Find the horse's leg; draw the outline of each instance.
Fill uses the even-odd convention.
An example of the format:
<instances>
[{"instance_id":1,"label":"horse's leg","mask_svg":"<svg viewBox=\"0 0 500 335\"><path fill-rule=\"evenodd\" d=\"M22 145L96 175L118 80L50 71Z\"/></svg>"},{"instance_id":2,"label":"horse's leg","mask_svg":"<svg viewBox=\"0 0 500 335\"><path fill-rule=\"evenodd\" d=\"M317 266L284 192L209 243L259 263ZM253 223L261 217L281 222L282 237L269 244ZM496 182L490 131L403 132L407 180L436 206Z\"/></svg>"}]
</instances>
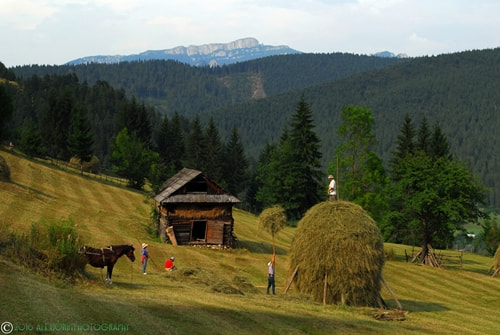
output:
<instances>
[{"instance_id":1,"label":"horse's leg","mask_svg":"<svg viewBox=\"0 0 500 335\"><path fill-rule=\"evenodd\" d=\"M111 264L107 266L107 279L106 281L110 284L112 284L112 273L114 265L115 264Z\"/></svg>"}]
</instances>

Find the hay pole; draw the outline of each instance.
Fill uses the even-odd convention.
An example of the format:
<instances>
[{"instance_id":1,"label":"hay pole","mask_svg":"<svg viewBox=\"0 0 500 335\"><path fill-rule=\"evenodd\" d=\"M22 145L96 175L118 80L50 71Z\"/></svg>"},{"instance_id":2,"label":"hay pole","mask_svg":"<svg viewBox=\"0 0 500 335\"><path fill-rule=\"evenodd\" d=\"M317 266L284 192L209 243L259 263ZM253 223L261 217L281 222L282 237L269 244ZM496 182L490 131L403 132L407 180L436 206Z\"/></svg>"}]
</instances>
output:
<instances>
[{"instance_id":1,"label":"hay pole","mask_svg":"<svg viewBox=\"0 0 500 335\"><path fill-rule=\"evenodd\" d=\"M327 286L328 274L328 272L326 272L325 275L324 283L323 298L323 305L326 305Z\"/></svg>"},{"instance_id":2,"label":"hay pole","mask_svg":"<svg viewBox=\"0 0 500 335\"><path fill-rule=\"evenodd\" d=\"M290 287L296 275L298 270L298 266L297 266L294 271L285 289L285 294L286 294Z\"/></svg>"},{"instance_id":3,"label":"hay pole","mask_svg":"<svg viewBox=\"0 0 500 335\"><path fill-rule=\"evenodd\" d=\"M494 273L493 273L492 277L495 277L500 271L500 266L499 269L498 267Z\"/></svg>"},{"instance_id":4,"label":"hay pole","mask_svg":"<svg viewBox=\"0 0 500 335\"><path fill-rule=\"evenodd\" d=\"M382 275L381 273L380 275L381 281L382 281L384 285L387 289L397 304L400 310L403 310L403 308L401 304L394 293L389 286Z\"/></svg>"}]
</instances>

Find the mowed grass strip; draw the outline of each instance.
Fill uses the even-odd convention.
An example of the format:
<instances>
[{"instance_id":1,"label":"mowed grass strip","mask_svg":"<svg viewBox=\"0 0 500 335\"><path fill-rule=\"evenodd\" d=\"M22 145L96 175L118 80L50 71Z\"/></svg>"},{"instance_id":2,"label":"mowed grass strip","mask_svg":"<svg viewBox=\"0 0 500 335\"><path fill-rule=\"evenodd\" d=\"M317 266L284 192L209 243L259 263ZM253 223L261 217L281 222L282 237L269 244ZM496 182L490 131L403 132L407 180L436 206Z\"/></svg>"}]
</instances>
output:
<instances>
[{"instance_id":1,"label":"mowed grass strip","mask_svg":"<svg viewBox=\"0 0 500 335\"><path fill-rule=\"evenodd\" d=\"M118 261L113 274L113 286L103 284L104 271L87 266L87 270L94 278L71 286L56 280L40 277L0 256L0 320L21 324L54 323L110 323L127 325L129 334L414 334L497 334L500 317L500 279L486 275L493 258L476 255L464 254L463 270L455 265L446 271L405 262L405 255L412 247L386 243L385 250L393 254L384 267L384 277L407 312L405 321L392 322L378 321L372 315L382 312L371 308L323 305L291 290L285 295L283 291L288 279L288 250L296 229L288 227L275 236L278 252L276 264L277 296L265 295L267 263L271 252L271 236L259 229L256 215L234 209L235 232L243 248L225 251L187 247L177 247L159 242L148 234L150 203L143 194L96 180L0 151L7 160L12 172L12 183L0 182L0 218L3 223L20 230L29 229L30 224L41 219L66 219L71 216L84 238L98 246L131 241L137 247L136 262L132 263L124 257ZM222 283L232 283L236 277L243 277L254 285L255 291L240 294L225 294L213 290ZM139 242L148 241L151 257L146 277L141 274ZM175 256L179 272L166 274L162 264L169 256ZM386 288L382 286L382 296L392 308L397 306Z\"/></svg>"}]
</instances>

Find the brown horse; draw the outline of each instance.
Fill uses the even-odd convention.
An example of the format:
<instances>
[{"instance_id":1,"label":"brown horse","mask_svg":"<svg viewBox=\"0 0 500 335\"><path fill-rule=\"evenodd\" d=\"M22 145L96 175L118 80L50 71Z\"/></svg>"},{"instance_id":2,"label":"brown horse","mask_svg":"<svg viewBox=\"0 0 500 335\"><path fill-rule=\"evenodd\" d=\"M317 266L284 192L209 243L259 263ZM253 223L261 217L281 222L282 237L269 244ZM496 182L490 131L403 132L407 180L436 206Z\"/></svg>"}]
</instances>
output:
<instances>
[{"instance_id":1,"label":"brown horse","mask_svg":"<svg viewBox=\"0 0 500 335\"><path fill-rule=\"evenodd\" d=\"M80 249L80 253L85 255L89 264L94 267L101 268L107 267L106 283L112 284L111 278L114 265L121 256L125 255L133 262L135 261L134 248L132 245L113 245L101 249L85 246Z\"/></svg>"}]
</instances>

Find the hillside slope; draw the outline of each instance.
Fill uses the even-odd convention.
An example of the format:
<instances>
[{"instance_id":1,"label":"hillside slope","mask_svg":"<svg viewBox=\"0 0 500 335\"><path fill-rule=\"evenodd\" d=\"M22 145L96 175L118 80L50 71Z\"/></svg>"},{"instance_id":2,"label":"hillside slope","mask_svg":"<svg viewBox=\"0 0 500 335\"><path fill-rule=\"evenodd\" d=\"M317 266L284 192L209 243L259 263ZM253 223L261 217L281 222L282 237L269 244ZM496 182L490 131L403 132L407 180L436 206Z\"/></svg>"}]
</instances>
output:
<instances>
[{"instance_id":1,"label":"hillside slope","mask_svg":"<svg viewBox=\"0 0 500 335\"><path fill-rule=\"evenodd\" d=\"M173 246L156 242L147 232L150 205L142 194L102 182L92 177L83 176L65 168L59 168L1 151L11 169L12 182L0 182L0 223L21 232L42 218L72 218L87 242L98 247L113 243L133 243L139 249L139 242L146 241L150 246L151 259L146 276L142 275L139 262L132 263L125 258L119 260L114 272L114 285L104 285L101 270L86 266L93 279L74 286L40 277L0 255L0 320L11 323L19 329L62 327L86 327L89 333L103 332L104 327L115 327L116 333L145 334L325 334L497 334L500 315L500 280L486 275L492 258L468 254L464 256L463 269L451 263L446 271L404 263L404 251L411 253L411 247L389 244L385 248L391 256L385 267L383 275L407 311L406 320L399 322L379 322L372 316L379 311L372 309L322 305L296 293L293 289L285 295L283 291L287 278L287 252L295 230L289 227L277 235L277 296L265 296L266 265L271 249L269 236L258 229L256 217L240 210L235 210L235 230L242 248L225 251ZM174 254L179 271L166 274L162 269L162 262ZM391 307L397 306L385 287L381 294Z\"/></svg>"}]
</instances>

